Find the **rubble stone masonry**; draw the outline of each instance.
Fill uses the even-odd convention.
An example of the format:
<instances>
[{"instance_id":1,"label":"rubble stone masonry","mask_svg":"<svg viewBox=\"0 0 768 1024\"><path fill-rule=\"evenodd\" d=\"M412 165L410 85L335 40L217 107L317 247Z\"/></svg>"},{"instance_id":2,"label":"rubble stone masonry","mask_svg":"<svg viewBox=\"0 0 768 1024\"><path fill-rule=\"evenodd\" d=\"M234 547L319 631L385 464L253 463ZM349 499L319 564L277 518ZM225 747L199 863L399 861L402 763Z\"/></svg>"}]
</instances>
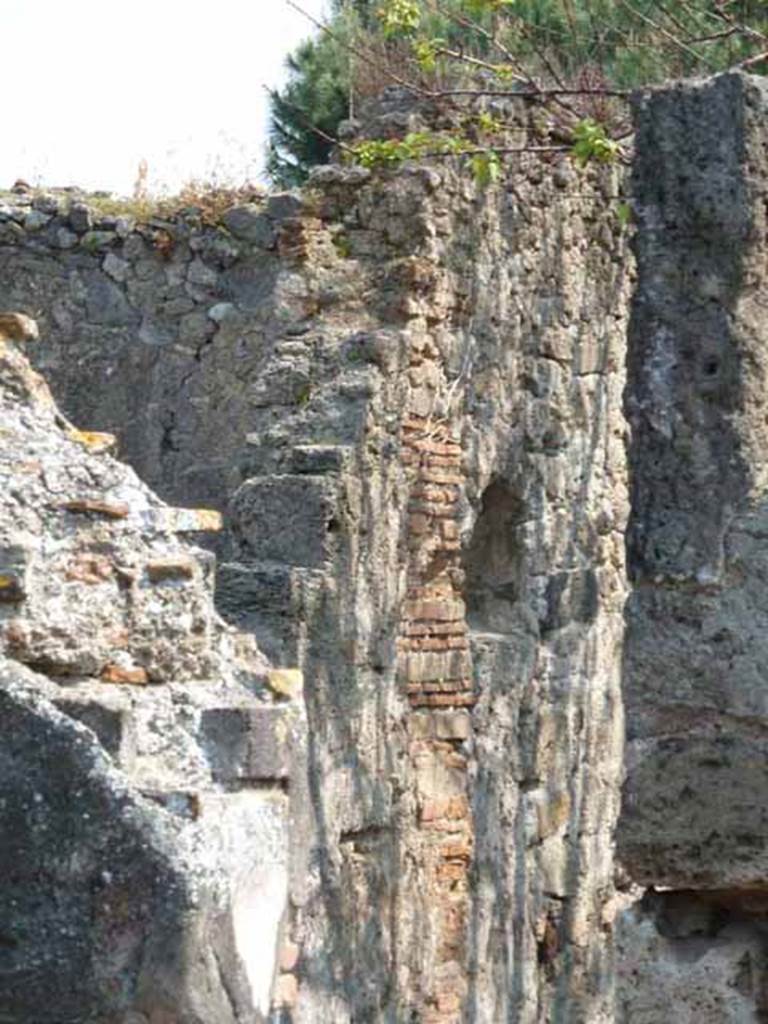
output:
<instances>
[{"instance_id":1,"label":"rubble stone masonry","mask_svg":"<svg viewBox=\"0 0 768 1024\"><path fill-rule=\"evenodd\" d=\"M0 195L0 306L38 318L41 341L31 354L75 428L48 418L41 436L91 452L67 474L44 469L45 514L26 539L0 535L0 634L10 671L42 672L44 697L58 706L62 677L87 674L88 743L132 752L136 726L121 703L93 709L91 691L125 693L157 723L167 700L178 765L151 729L142 733L148 775L163 765L161 793L133 795L184 818L174 826L198 852L215 804L246 824L278 806L289 838L282 903L253 875L237 879L223 920L204 907L176 960L148 978L136 1013L104 1024L256 1024L246 982L266 962L259 1013L273 1024L667 1024L714 1024L761 1019L766 1009L764 710L762 669L764 430L765 83L744 74L654 90L635 99L636 149L631 170L530 153L511 158L504 180L481 189L457 160L373 172L343 165L319 168L304 192L255 197L206 224L199 210L138 224L67 194ZM115 595L130 624L98 608L112 640L27 615L45 563L56 586ZM257 681L216 675L219 620L200 612L213 570L209 555L151 539L189 530L219 555L215 596L220 613L264 652ZM465 114L391 89L361 117L368 136L456 125ZM200 1011L183 966L201 951L225 964L227 1008ZM126 460L174 506L114 481L108 430ZM37 443L13 459L10 489L38 473ZM268 955L246 941L265 906L275 922ZM534 115L521 97L503 110L514 128ZM213 689L193 700L187 675L175 690L177 665ZM186 757L200 758L200 787L179 778ZM171 640L151 624L153 608L167 610ZM119 743L95 718L129 723ZM187 906L182 899L158 918L172 928ZM63 747L84 735L55 719ZM60 570L50 535L72 546ZM57 946L62 973L81 960ZM182 890L190 879L179 859L171 862ZM146 553L128 564L128 538ZM232 827L247 846L256 833Z\"/></svg>"}]
</instances>

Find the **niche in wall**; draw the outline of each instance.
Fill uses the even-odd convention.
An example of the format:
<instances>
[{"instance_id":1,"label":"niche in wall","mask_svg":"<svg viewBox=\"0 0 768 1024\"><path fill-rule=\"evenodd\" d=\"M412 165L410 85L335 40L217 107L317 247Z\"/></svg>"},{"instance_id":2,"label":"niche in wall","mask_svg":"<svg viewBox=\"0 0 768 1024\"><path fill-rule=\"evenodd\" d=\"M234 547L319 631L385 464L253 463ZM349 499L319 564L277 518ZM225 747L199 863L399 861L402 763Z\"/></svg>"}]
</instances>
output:
<instances>
[{"instance_id":1,"label":"niche in wall","mask_svg":"<svg viewBox=\"0 0 768 1024\"><path fill-rule=\"evenodd\" d=\"M524 511L523 504L505 480L496 479L489 484L482 496L480 512L469 544L464 554L463 565L466 575L467 620L472 632L508 633L513 631L518 620L515 605L520 595L520 583L522 567L522 548L520 530Z\"/></svg>"}]
</instances>

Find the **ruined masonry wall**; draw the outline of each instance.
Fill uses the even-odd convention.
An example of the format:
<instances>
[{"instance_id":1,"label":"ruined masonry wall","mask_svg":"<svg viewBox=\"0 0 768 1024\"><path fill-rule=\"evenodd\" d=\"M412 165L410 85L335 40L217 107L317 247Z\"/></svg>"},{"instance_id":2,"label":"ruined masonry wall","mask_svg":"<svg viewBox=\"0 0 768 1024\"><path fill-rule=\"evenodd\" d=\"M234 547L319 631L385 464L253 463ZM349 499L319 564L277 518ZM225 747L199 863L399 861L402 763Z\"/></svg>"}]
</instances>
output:
<instances>
[{"instance_id":1,"label":"ruined masonry wall","mask_svg":"<svg viewBox=\"0 0 768 1024\"><path fill-rule=\"evenodd\" d=\"M0 195L0 290L5 308L30 310L47 342L35 358L74 422L118 433L121 454L166 499L220 509L242 477L240 466L250 407L259 407L258 382L266 389L260 402L299 402L308 384L307 372L272 382L265 379L265 359L277 334L300 330L317 308L306 301L306 287L293 274L281 272L281 259L297 241L281 230L302 207L294 196L275 197L231 210L220 228L205 227L198 211L172 221L157 219L139 224L130 216L98 213L75 195Z\"/></svg>"},{"instance_id":2,"label":"ruined masonry wall","mask_svg":"<svg viewBox=\"0 0 768 1024\"><path fill-rule=\"evenodd\" d=\"M745 829L744 817L765 799L749 765L762 755L760 677L764 376L758 312L762 307L764 88L746 75L727 75L654 92L637 100L638 152L632 173L526 154L500 183L484 191L451 163L376 173L341 167L320 168L305 193L265 197L227 211L218 226L205 226L195 211L142 227L58 197L4 197L0 206L0 305L38 315L46 342L38 354L66 411L84 428L115 430L126 458L168 498L224 511L216 603L277 665L301 665L309 730L303 778L310 815L292 819L293 868L274 1018L309 1024L371 1021L494 1024L665 1022L669 1004L695 1024L758 1018L766 1001L762 911L746 909L764 881L760 827ZM395 134L461 119L390 89L368 116L368 134ZM618 208L629 195L637 218L630 228ZM713 807L728 817L728 836L721 835ZM516 107L504 115L523 124L529 113Z\"/></svg>"},{"instance_id":3,"label":"ruined masonry wall","mask_svg":"<svg viewBox=\"0 0 768 1024\"><path fill-rule=\"evenodd\" d=\"M765 935L766 833L765 575L767 334L765 323L768 227L766 221L768 87L765 78L733 75L637 99L639 154L634 170L637 222L638 283L629 338L627 413L632 429L633 494L627 546L633 593L628 601L624 693L627 720L626 775L617 839L618 854L632 880L652 891L622 921L619 1020L633 1021L641 1011L657 1019L662 1006L680 1003L682 1020L718 1024L722 1021L762 1020L768 1008Z\"/></svg>"},{"instance_id":4,"label":"ruined masonry wall","mask_svg":"<svg viewBox=\"0 0 768 1024\"><path fill-rule=\"evenodd\" d=\"M45 1024L91 1020L144 1024L160 1020L252 1024L265 1019L293 977L284 964L283 939L292 879L302 872L292 838L307 811L301 758L307 738L299 693L300 673L273 670L251 638L226 626L212 607L212 558L189 538L215 525L215 512L167 507L109 452L115 438L76 429L58 412L45 383L30 367L21 349L33 336L31 321L0 317L0 701L4 732L0 763L0 906L3 954L0 999L6 1021Z\"/></svg>"},{"instance_id":5,"label":"ruined masonry wall","mask_svg":"<svg viewBox=\"0 0 768 1024\"><path fill-rule=\"evenodd\" d=\"M64 401L87 427L111 426L134 464L171 494L228 508L226 558L219 571L219 605L278 661L304 667L309 722L308 785L313 808L310 871L295 881L288 933L297 951L298 990L283 993L297 1021L423 1018L431 1021L545 1019L566 995L596 1020L609 1019L610 987L601 909L611 894L610 835L616 812L621 728L616 673L622 581L623 451L620 440L621 345L631 263L614 208L622 185L613 171L583 173L529 159L504 188L485 195L450 169L409 171L380 182L363 172L327 169L304 198L276 197L226 215L224 229L94 222L109 235L51 252L65 213L48 210L49 221L0 248L0 279L15 305L40 308L51 339L40 355ZM403 108L395 95L385 122L430 116ZM70 336L66 312L94 325ZM174 246L158 248L152 232L174 237ZM24 226L27 215L6 211L6 222Z\"/></svg>"}]
</instances>

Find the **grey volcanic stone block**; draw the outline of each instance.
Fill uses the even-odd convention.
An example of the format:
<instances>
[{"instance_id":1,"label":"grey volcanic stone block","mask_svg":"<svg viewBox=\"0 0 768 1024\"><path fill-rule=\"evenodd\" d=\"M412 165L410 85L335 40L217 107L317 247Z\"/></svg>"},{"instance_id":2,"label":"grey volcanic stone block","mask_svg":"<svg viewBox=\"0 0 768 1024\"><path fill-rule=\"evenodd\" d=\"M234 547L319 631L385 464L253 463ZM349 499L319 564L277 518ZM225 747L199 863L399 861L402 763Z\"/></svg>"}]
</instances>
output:
<instances>
[{"instance_id":1,"label":"grey volcanic stone block","mask_svg":"<svg viewBox=\"0 0 768 1024\"><path fill-rule=\"evenodd\" d=\"M237 532L245 548L253 558L265 561L274 561L297 566L313 567L322 564L328 556L329 541L333 532L336 501L333 485L324 478L300 475L285 475L251 479L241 486L234 496L232 503Z\"/></svg>"},{"instance_id":2,"label":"grey volcanic stone block","mask_svg":"<svg viewBox=\"0 0 768 1024\"><path fill-rule=\"evenodd\" d=\"M542 625L543 632L547 632L562 628L572 622L589 623L595 619L598 609L598 590L596 577L593 570L578 571L558 573L550 577L547 583L545 596L547 609Z\"/></svg>"},{"instance_id":3,"label":"grey volcanic stone block","mask_svg":"<svg viewBox=\"0 0 768 1024\"><path fill-rule=\"evenodd\" d=\"M221 563L218 568L216 583L217 608L227 620L241 629L258 636L260 647L271 662L282 665L291 665L296 661L295 642L295 626L292 614L293 586L291 567L271 564L259 565L236 563Z\"/></svg>"},{"instance_id":4,"label":"grey volcanic stone block","mask_svg":"<svg viewBox=\"0 0 768 1024\"><path fill-rule=\"evenodd\" d=\"M208 709L202 713L200 729L202 745L209 759L214 777L219 781L250 780L283 780L290 776L294 748L291 741L292 725L291 712L279 707L266 707L258 709L238 707Z\"/></svg>"},{"instance_id":5,"label":"grey volcanic stone block","mask_svg":"<svg viewBox=\"0 0 768 1024\"><path fill-rule=\"evenodd\" d=\"M125 769L130 767L135 754L135 732L131 719L130 712L126 709L113 708L94 700L87 700L62 698L54 701L56 707L66 715L88 727L96 736L102 747L119 766Z\"/></svg>"},{"instance_id":6,"label":"grey volcanic stone block","mask_svg":"<svg viewBox=\"0 0 768 1024\"><path fill-rule=\"evenodd\" d=\"M74 232L83 233L91 229L92 223L92 215L87 205L82 203L73 203L69 209L68 218L70 226Z\"/></svg>"},{"instance_id":7,"label":"grey volcanic stone block","mask_svg":"<svg viewBox=\"0 0 768 1024\"><path fill-rule=\"evenodd\" d=\"M762 924L765 903L761 893L745 894L747 905L741 909L738 898L729 901L729 893L659 892L649 889L642 899L620 914L615 926L616 945L619 961L615 1024L654 1024L674 1020L676 1024L746 1024L765 1016L764 976L766 961Z\"/></svg>"},{"instance_id":8,"label":"grey volcanic stone block","mask_svg":"<svg viewBox=\"0 0 768 1024\"><path fill-rule=\"evenodd\" d=\"M86 302L89 319L95 324L111 327L115 327L138 324L139 313L130 306L122 290L104 274L100 271L91 271L87 274L86 287Z\"/></svg>"},{"instance_id":9,"label":"grey volcanic stone block","mask_svg":"<svg viewBox=\"0 0 768 1024\"><path fill-rule=\"evenodd\" d=\"M766 651L766 443L765 388L768 342L763 300L755 298L765 279L768 88L764 79L731 73L636 96L637 154L633 169L638 276L628 348L628 387L624 400L629 422L632 509L627 532L628 569L635 584L625 610L626 634L622 687L627 728L626 779L617 834L617 849L634 882L677 888L764 888L768 867Z\"/></svg>"},{"instance_id":10,"label":"grey volcanic stone block","mask_svg":"<svg viewBox=\"0 0 768 1024\"><path fill-rule=\"evenodd\" d=\"M315 475L342 473L347 467L351 450L350 446L332 445L302 445L294 448L291 454L292 470L297 473Z\"/></svg>"},{"instance_id":11,"label":"grey volcanic stone block","mask_svg":"<svg viewBox=\"0 0 768 1024\"><path fill-rule=\"evenodd\" d=\"M264 248L271 248L275 242L275 234L273 225L268 217L256 206L237 206L227 211L223 219L225 225L234 236L244 241L250 242Z\"/></svg>"},{"instance_id":12,"label":"grey volcanic stone block","mask_svg":"<svg viewBox=\"0 0 768 1024\"><path fill-rule=\"evenodd\" d=\"M24 600L27 590L27 567L30 556L29 550L22 545L17 543L0 545L0 603L15 603Z\"/></svg>"},{"instance_id":13,"label":"grey volcanic stone block","mask_svg":"<svg viewBox=\"0 0 768 1024\"><path fill-rule=\"evenodd\" d=\"M266 208L267 215L275 220L281 220L300 216L304 209L304 203L300 195L297 193L288 192L275 194L269 197Z\"/></svg>"},{"instance_id":14,"label":"grey volcanic stone block","mask_svg":"<svg viewBox=\"0 0 768 1024\"><path fill-rule=\"evenodd\" d=\"M221 273L219 289L220 298L235 303L242 311L251 313L259 311L271 300L277 271L276 261L270 262L270 257L265 253L261 253L261 259L250 257L248 261L239 262Z\"/></svg>"},{"instance_id":15,"label":"grey volcanic stone block","mask_svg":"<svg viewBox=\"0 0 768 1024\"><path fill-rule=\"evenodd\" d=\"M182 1024L257 1024L257 1013L246 1010L250 997L226 918L214 898L215 876L203 866L193 885L184 844L171 817L134 794L89 733L31 690L28 672L8 664L0 670L0 710L4 731L0 765L0 1014L4 1024L81 1024L86 1021L120 1021L131 1011Z\"/></svg>"},{"instance_id":16,"label":"grey volcanic stone block","mask_svg":"<svg viewBox=\"0 0 768 1024\"><path fill-rule=\"evenodd\" d=\"M623 791L621 828L618 833L618 853L623 862L637 882L681 888L735 888L762 887L768 871L768 807L764 796L768 790L768 742L731 733L708 736L681 735L631 743L628 752L629 767Z\"/></svg>"}]
</instances>

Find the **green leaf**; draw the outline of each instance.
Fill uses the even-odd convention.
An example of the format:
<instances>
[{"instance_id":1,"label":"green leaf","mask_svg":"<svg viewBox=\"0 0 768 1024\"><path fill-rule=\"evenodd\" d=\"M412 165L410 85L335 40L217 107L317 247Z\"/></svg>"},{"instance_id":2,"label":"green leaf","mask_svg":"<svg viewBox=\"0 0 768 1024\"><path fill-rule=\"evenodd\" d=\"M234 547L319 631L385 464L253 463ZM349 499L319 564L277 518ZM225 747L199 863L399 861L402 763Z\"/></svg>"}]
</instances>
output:
<instances>
[{"instance_id":1,"label":"green leaf","mask_svg":"<svg viewBox=\"0 0 768 1024\"><path fill-rule=\"evenodd\" d=\"M407 155L404 151L404 143L399 140L384 140L371 139L361 141L351 148L351 157L364 167L371 169L377 167L396 164L405 159Z\"/></svg>"},{"instance_id":2,"label":"green leaf","mask_svg":"<svg viewBox=\"0 0 768 1024\"><path fill-rule=\"evenodd\" d=\"M493 66L493 72L500 82L504 83L512 81L515 77L515 72L513 68L504 64L497 64Z\"/></svg>"},{"instance_id":3,"label":"green leaf","mask_svg":"<svg viewBox=\"0 0 768 1024\"><path fill-rule=\"evenodd\" d=\"M606 130L602 125L590 118L585 118L576 125L573 131L574 143L571 150L572 155L580 165L584 166L592 160L604 163L614 162L618 158L620 151L620 145L608 136Z\"/></svg>"},{"instance_id":4,"label":"green leaf","mask_svg":"<svg viewBox=\"0 0 768 1024\"><path fill-rule=\"evenodd\" d=\"M492 134L502 132L504 125L500 120L484 110L477 118L477 123L480 130L486 133Z\"/></svg>"},{"instance_id":5,"label":"green leaf","mask_svg":"<svg viewBox=\"0 0 768 1024\"><path fill-rule=\"evenodd\" d=\"M619 202L616 209L617 218L622 228L627 226L632 221L632 209L629 203L625 202Z\"/></svg>"},{"instance_id":6,"label":"green leaf","mask_svg":"<svg viewBox=\"0 0 768 1024\"><path fill-rule=\"evenodd\" d=\"M501 161L499 155L493 149L488 151L476 154L471 158L470 165L476 184L481 188L485 188L499 180L501 173Z\"/></svg>"},{"instance_id":7,"label":"green leaf","mask_svg":"<svg viewBox=\"0 0 768 1024\"><path fill-rule=\"evenodd\" d=\"M421 13L418 0L384 0L376 12L384 35L387 38L403 35L413 35L419 27L421 20Z\"/></svg>"},{"instance_id":8,"label":"green leaf","mask_svg":"<svg viewBox=\"0 0 768 1024\"><path fill-rule=\"evenodd\" d=\"M436 70L437 62L437 58L439 51L445 44L445 40L434 38L436 39L418 39L414 41L413 46L414 55L421 70L426 73L430 73Z\"/></svg>"}]
</instances>

